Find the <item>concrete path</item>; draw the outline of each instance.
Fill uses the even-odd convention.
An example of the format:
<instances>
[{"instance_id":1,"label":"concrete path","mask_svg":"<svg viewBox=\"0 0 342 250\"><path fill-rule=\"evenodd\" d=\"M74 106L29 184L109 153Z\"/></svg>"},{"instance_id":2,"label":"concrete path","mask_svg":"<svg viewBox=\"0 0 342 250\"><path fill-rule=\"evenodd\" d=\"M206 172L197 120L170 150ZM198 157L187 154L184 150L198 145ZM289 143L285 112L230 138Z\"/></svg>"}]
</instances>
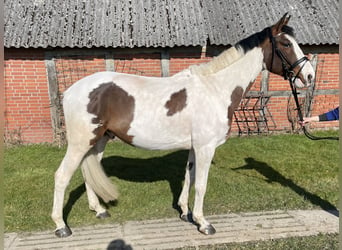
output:
<instances>
[{"instance_id":1,"label":"concrete path","mask_svg":"<svg viewBox=\"0 0 342 250\"><path fill-rule=\"evenodd\" d=\"M190 246L210 245L224 243L253 241L298 236L305 236L316 235L320 233L337 233L339 226L337 211L333 212L329 212L320 210L309 210L281 211L277 211L242 213L235 213L211 216L206 217L213 224L217 231L216 235L206 236L198 232L196 226L190 223L183 222L178 218L142 221L133 221L127 222L122 225L118 224L101 225L79 228L72 228L73 234L70 238L60 239L54 236L54 233L50 231L18 234L14 233L5 234L5 250L58 249L83 250L88 249L94 250L99 249L135 250L142 249L172 249Z\"/></svg>"}]
</instances>

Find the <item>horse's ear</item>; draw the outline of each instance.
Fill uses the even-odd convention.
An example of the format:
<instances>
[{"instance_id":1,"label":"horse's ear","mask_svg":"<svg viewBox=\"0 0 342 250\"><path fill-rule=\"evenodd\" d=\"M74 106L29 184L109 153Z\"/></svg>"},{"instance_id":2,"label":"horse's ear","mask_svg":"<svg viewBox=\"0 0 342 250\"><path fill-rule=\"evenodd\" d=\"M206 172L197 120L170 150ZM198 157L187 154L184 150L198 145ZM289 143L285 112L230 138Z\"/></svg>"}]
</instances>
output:
<instances>
[{"instance_id":1,"label":"horse's ear","mask_svg":"<svg viewBox=\"0 0 342 250\"><path fill-rule=\"evenodd\" d=\"M275 36L280 33L283 32L281 31L283 26L287 25L287 23L288 23L291 16L292 15L288 15L288 12L283 15L283 16L276 24L271 27L272 29L272 35Z\"/></svg>"}]
</instances>

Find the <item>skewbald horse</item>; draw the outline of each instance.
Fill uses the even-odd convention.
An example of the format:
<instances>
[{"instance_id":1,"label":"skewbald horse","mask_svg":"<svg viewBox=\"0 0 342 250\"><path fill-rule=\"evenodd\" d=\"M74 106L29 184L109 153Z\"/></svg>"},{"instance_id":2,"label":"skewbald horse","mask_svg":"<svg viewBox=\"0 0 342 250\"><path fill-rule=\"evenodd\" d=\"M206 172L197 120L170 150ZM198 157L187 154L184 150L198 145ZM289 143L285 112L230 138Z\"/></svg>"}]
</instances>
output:
<instances>
[{"instance_id":1,"label":"skewbald horse","mask_svg":"<svg viewBox=\"0 0 342 250\"><path fill-rule=\"evenodd\" d=\"M215 234L215 229L203 216L203 203L210 165L216 148L227 140L232 122L233 112L260 72L264 69L285 77L292 77L297 88L308 86L315 76L314 70L294 39L293 29L286 25L291 17L285 14L277 23L239 42L208 63L192 66L170 77L148 77L112 72L100 72L86 77L73 84L64 94L63 104L68 142L67 151L55 175L55 185L52 218L57 227L55 234L59 237L68 237L72 232L63 220L63 204L65 191L74 172L80 164L83 173L90 209L95 211L98 218L110 216L100 204L98 196L106 202L117 199L119 193L104 172L100 162L107 141L115 136L133 146L154 150L179 149L188 149L189 153L186 168L184 185L178 201L182 213L181 218L186 221L189 215L188 200L190 188L195 183L195 199L192 215L199 231L205 234Z\"/></svg>"}]
</instances>

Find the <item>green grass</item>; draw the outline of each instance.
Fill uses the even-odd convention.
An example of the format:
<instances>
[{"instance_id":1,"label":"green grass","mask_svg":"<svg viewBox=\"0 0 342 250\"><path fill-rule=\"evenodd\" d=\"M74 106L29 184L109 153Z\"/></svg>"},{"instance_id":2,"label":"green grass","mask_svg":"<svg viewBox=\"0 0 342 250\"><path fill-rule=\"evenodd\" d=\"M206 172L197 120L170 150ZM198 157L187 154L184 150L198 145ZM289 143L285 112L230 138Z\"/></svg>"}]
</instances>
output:
<instances>
[{"instance_id":1,"label":"green grass","mask_svg":"<svg viewBox=\"0 0 342 250\"><path fill-rule=\"evenodd\" d=\"M212 245L207 246L182 248L182 250L191 250L195 249L204 250L256 250L254 249L261 250L304 250L308 249L313 250L337 250L339 245L338 242L338 234L323 235L321 234L316 236L300 237L293 237L284 239L280 239L261 241L251 242L237 243L221 244L212 246Z\"/></svg>"},{"instance_id":2,"label":"green grass","mask_svg":"<svg viewBox=\"0 0 342 250\"><path fill-rule=\"evenodd\" d=\"M312 141L301 135L279 135L275 136L232 138L217 149L209 175L208 187L204 204L205 215L246 211L258 211L278 209L313 209L317 208L330 209L336 208L338 199L338 181L339 143L335 141ZM108 143L103 160L105 171L117 185L121 195L116 203L107 205L112 217L108 220L99 221L88 208L87 198L80 169L75 173L66 192L64 212L68 224L72 227L84 225L114 222L121 223L128 220L139 220L178 216L178 212L173 207L177 200L182 187L187 156L187 151L148 151L135 148L118 142ZM47 145L31 145L6 148L4 157L5 231L10 232L53 230L55 226L50 218L53 196L54 174L65 153L65 149ZM336 131L322 132L329 135L337 135Z\"/></svg>"}]
</instances>

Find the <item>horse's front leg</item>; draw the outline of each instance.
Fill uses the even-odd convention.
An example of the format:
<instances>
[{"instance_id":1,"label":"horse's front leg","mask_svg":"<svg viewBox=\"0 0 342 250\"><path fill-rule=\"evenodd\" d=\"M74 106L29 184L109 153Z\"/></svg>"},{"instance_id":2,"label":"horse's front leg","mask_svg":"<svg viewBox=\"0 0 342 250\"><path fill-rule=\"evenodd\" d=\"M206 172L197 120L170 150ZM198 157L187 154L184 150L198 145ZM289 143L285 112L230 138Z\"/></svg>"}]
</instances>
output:
<instances>
[{"instance_id":1,"label":"horse's front leg","mask_svg":"<svg viewBox=\"0 0 342 250\"><path fill-rule=\"evenodd\" d=\"M194 182L195 176L195 161L194 150L190 149L186 168L185 177L183 188L178 201L178 205L180 208L182 212L181 217L181 219L185 221L190 221L189 217L188 200L190 189Z\"/></svg>"},{"instance_id":2,"label":"horse's front leg","mask_svg":"<svg viewBox=\"0 0 342 250\"><path fill-rule=\"evenodd\" d=\"M196 168L195 175L195 198L193 214L193 219L198 225L198 230L204 234L209 235L214 234L216 231L214 227L204 218L203 211L203 204L204 198L206 191L209 170L213 156L215 151L215 147L211 146L203 146L195 149Z\"/></svg>"}]
</instances>

